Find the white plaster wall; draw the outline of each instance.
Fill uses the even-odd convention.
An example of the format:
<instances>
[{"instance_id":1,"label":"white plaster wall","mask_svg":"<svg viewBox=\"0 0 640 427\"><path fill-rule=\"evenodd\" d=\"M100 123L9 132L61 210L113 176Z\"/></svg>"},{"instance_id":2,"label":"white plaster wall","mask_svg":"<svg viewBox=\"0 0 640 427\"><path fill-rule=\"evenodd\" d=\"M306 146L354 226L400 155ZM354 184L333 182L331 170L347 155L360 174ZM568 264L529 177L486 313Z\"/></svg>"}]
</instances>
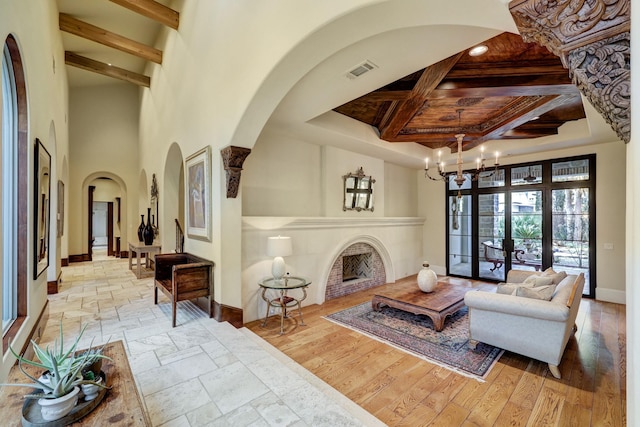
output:
<instances>
[{"instance_id":1,"label":"white plaster wall","mask_svg":"<svg viewBox=\"0 0 640 427\"><path fill-rule=\"evenodd\" d=\"M302 306L324 303L327 276L336 258L349 243L370 239L375 242L387 253L390 264L386 272L388 283L418 272L422 261L422 235L423 219L414 217L404 218L386 218L286 217L243 217L242 248L242 285L244 321L248 322L264 316L264 304L260 297L260 288L257 283L263 278L271 275L272 258L266 255L267 237L280 235L292 237L293 255L285 258L287 270L290 274L309 278L312 282L308 289L308 296Z\"/></svg>"},{"instance_id":2,"label":"white plaster wall","mask_svg":"<svg viewBox=\"0 0 640 427\"><path fill-rule=\"evenodd\" d=\"M563 150L545 152L534 155L505 157L500 160L501 164L510 164L596 153L596 240L597 277L596 299L620 303L625 303L626 282L625 277L625 207L625 164L626 160L625 145L621 141ZM420 202L419 214L426 218L424 232L424 248L425 258L431 262L435 271L440 274L446 273L446 240L444 194L445 188L443 182L433 182L424 178L424 172L417 172ZM604 250L604 243L613 243L614 250Z\"/></svg>"},{"instance_id":3,"label":"white plaster wall","mask_svg":"<svg viewBox=\"0 0 640 427\"><path fill-rule=\"evenodd\" d=\"M58 28L58 14L55 2L38 2L7 0L0 0L0 37L3 44L8 34L13 34L17 40L22 58L26 80L28 109L28 163L30 172L33 168L34 141L36 137L40 138L51 155L55 176L59 176L63 159L68 153L68 126L66 121L68 108L68 90L61 38ZM27 232L28 246L27 263L28 315L13 343L16 348L22 348L47 300L47 274L41 274L37 280L33 280L33 224L29 219ZM0 364L0 382L5 378L15 359L7 351L2 357ZM33 218L33 174L29 173L28 182L28 218ZM60 251L56 251L56 259L50 260L49 269L59 268ZM55 145L50 140L50 128L55 127ZM56 278L57 271L51 275ZM52 228L56 227L53 221Z\"/></svg>"},{"instance_id":4,"label":"white plaster wall","mask_svg":"<svg viewBox=\"0 0 640 427\"><path fill-rule=\"evenodd\" d=\"M245 163L242 178L242 203L243 215L250 216L322 216L322 164L322 147L302 141L262 134Z\"/></svg>"},{"instance_id":5,"label":"white plaster wall","mask_svg":"<svg viewBox=\"0 0 640 427\"><path fill-rule=\"evenodd\" d=\"M70 98L70 146L69 169L70 181L66 189L69 195L69 208L66 214L74 220L74 226L69 227L69 255L78 255L87 253L87 195L84 186L86 178L93 174L105 172L105 176L117 176L125 183L127 191L122 204L133 208L120 211L123 219L120 223L127 227L121 230L123 249L129 240L135 238L139 221L137 209L138 204L137 195L139 171L138 118L138 90L135 86L126 84L114 84L101 86L72 88ZM155 152L151 151L145 155L153 156Z\"/></svg>"},{"instance_id":6,"label":"white plaster wall","mask_svg":"<svg viewBox=\"0 0 640 427\"><path fill-rule=\"evenodd\" d=\"M417 182L415 178L415 170L413 169L396 165L387 162L385 163L384 186L384 191L385 215L389 217L403 217L418 216L418 211Z\"/></svg>"}]
</instances>

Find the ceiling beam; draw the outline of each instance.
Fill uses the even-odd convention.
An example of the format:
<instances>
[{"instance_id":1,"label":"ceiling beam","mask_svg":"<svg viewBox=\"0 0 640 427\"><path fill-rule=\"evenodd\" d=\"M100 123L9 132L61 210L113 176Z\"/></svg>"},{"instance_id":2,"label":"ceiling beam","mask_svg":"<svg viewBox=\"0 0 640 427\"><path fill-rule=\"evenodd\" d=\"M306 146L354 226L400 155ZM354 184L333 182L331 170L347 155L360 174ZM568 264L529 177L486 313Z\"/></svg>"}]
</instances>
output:
<instances>
[{"instance_id":1,"label":"ceiling beam","mask_svg":"<svg viewBox=\"0 0 640 427\"><path fill-rule=\"evenodd\" d=\"M81 56L69 51L65 51L65 64L114 78L129 82L144 87L150 87L150 77L137 73L117 67L113 66Z\"/></svg>"},{"instance_id":2,"label":"ceiling beam","mask_svg":"<svg viewBox=\"0 0 640 427\"><path fill-rule=\"evenodd\" d=\"M59 25L61 30L78 36L142 58L160 64L162 63L162 51L146 45L76 19L69 15L60 12L59 17Z\"/></svg>"},{"instance_id":3,"label":"ceiling beam","mask_svg":"<svg viewBox=\"0 0 640 427\"><path fill-rule=\"evenodd\" d=\"M458 61L464 52L460 52L425 69L412 90L409 98L401 102L387 125L380 129L380 138L389 141L393 140L406 125L422 107L432 91L435 89L452 68Z\"/></svg>"},{"instance_id":4,"label":"ceiling beam","mask_svg":"<svg viewBox=\"0 0 640 427\"><path fill-rule=\"evenodd\" d=\"M179 23L179 13L176 11L154 0L109 0L118 5L126 8L134 12L144 16L171 28L178 31Z\"/></svg>"}]
</instances>

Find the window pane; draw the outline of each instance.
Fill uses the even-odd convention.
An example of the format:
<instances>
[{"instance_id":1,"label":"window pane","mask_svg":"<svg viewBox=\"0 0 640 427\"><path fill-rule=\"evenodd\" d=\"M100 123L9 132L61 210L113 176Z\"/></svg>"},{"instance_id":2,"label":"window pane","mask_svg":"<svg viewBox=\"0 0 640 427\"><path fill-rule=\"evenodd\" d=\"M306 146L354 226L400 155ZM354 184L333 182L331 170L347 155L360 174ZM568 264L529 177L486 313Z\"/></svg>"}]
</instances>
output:
<instances>
[{"instance_id":1,"label":"window pane","mask_svg":"<svg viewBox=\"0 0 640 427\"><path fill-rule=\"evenodd\" d=\"M519 167L515 167L511 169L511 185L522 185L537 184L542 182L542 165L533 165L531 166Z\"/></svg>"},{"instance_id":2,"label":"window pane","mask_svg":"<svg viewBox=\"0 0 640 427\"><path fill-rule=\"evenodd\" d=\"M448 238L449 242L449 269L452 274L466 276L470 276L472 272L472 243L471 196L466 195L459 198L452 196L449 197L449 234Z\"/></svg>"},{"instance_id":3,"label":"window pane","mask_svg":"<svg viewBox=\"0 0 640 427\"><path fill-rule=\"evenodd\" d=\"M504 280L505 273L504 262L504 255L502 246L502 242L504 238L505 214L505 198L504 193L499 193L495 194L480 194L478 197L478 227L479 245L478 249L479 269L479 277L497 280Z\"/></svg>"},{"instance_id":4,"label":"window pane","mask_svg":"<svg viewBox=\"0 0 640 427\"><path fill-rule=\"evenodd\" d=\"M589 233L590 224L589 211L589 188L580 188L576 189L552 190L552 203L553 267L557 270L563 270L570 274L584 273L587 285L589 281L589 252L590 248ZM585 286L584 292L589 294L589 287Z\"/></svg>"},{"instance_id":5,"label":"window pane","mask_svg":"<svg viewBox=\"0 0 640 427\"><path fill-rule=\"evenodd\" d=\"M552 181L555 182L580 181L585 180L589 180L589 159L583 159L581 160L553 163L552 166Z\"/></svg>"},{"instance_id":6,"label":"window pane","mask_svg":"<svg viewBox=\"0 0 640 427\"><path fill-rule=\"evenodd\" d=\"M500 169L494 173L488 171L481 173L478 179L478 187L481 188L504 187L505 183L505 169Z\"/></svg>"}]
</instances>

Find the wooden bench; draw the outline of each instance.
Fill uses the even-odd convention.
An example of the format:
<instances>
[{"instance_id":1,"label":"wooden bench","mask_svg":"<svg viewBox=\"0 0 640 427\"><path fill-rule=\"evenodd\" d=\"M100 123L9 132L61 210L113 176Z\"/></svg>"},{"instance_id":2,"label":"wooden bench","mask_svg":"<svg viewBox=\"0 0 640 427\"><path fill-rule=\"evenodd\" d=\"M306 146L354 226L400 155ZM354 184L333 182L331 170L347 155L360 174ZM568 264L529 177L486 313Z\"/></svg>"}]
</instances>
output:
<instances>
[{"instance_id":1,"label":"wooden bench","mask_svg":"<svg viewBox=\"0 0 640 427\"><path fill-rule=\"evenodd\" d=\"M155 256L154 304L158 303L158 288L172 301L172 326L176 327L176 306L178 301L189 300L205 297L207 301L206 305L208 314L212 318L213 276L213 262L188 253L173 253L169 254L159 254Z\"/></svg>"}]
</instances>

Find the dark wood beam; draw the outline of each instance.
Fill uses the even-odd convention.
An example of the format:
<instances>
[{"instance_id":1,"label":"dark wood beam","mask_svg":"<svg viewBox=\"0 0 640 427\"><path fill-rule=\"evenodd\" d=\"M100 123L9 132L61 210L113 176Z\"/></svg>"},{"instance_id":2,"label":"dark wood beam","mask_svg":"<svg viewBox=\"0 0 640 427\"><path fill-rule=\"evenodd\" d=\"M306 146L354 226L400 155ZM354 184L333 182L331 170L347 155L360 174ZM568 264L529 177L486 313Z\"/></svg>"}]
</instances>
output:
<instances>
[{"instance_id":1,"label":"dark wood beam","mask_svg":"<svg viewBox=\"0 0 640 427\"><path fill-rule=\"evenodd\" d=\"M516 116L511 120L506 120L486 134L481 138L477 139L475 142L464 147L469 150L484 141L495 139L501 139L503 133L522 125L550 111L571 101L574 96L563 94L550 99L546 97L533 104L529 110Z\"/></svg>"},{"instance_id":2,"label":"dark wood beam","mask_svg":"<svg viewBox=\"0 0 640 427\"><path fill-rule=\"evenodd\" d=\"M575 94L578 92L576 86L572 84L567 84L563 85L552 85L516 86L496 86L492 87L460 86L455 86L435 89L430 96L434 98L443 97L457 97L461 98L470 97L483 97L506 96L514 97L521 96L551 95L568 94Z\"/></svg>"},{"instance_id":3,"label":"dark wood beam","mask_svg":"<svg viewBox=\"0 0 640 427\"><path fill-rule=\"evenodd\" d=\"M134 12L144 16L171 28L177 30L179 26L179 13L176 11L154 0L109 0L118 5L126 8Z\"/></svg>"},{"instance_id":4,"label":"dark wood beam","mask_svg":"<svg viewBox=\"0 0 640 427\"><path fill-rule=\"evenodd\" d=\"M465 52L461 52L435 64L425 69L420 78L414 87L409 98L400 103L395 113L387 125L380 130L380 138L386 140L392 140L405 126L422 107L430 94L458 61Z\"/></svg>"},{"instance_id":5,"label":"dark wood beam","mask_svg":"<svg viewBox=\"0 0 640 427\"><path fill-rule=\"evenodd\" d=\"M59 26L61 30L78 36L107 46L139 57L159 64L162 64L162 51L127 38L95 26L79 20L61 12L59 15Z\"/></svg>"},{"instance_id":6,"label":"dark wood beam","mask_svg":"<svg viewBox=\"0 0 640 427\"><path fill-rule=\"evenodd\" d=\"M150 87L150 77L137 73L117 67L113 66L81 56L69 51L65 51L65 63L69 65L89 71L98 73L110 77L133 83L140 86L146 87Z\"/></svg>"}]
</instances>

